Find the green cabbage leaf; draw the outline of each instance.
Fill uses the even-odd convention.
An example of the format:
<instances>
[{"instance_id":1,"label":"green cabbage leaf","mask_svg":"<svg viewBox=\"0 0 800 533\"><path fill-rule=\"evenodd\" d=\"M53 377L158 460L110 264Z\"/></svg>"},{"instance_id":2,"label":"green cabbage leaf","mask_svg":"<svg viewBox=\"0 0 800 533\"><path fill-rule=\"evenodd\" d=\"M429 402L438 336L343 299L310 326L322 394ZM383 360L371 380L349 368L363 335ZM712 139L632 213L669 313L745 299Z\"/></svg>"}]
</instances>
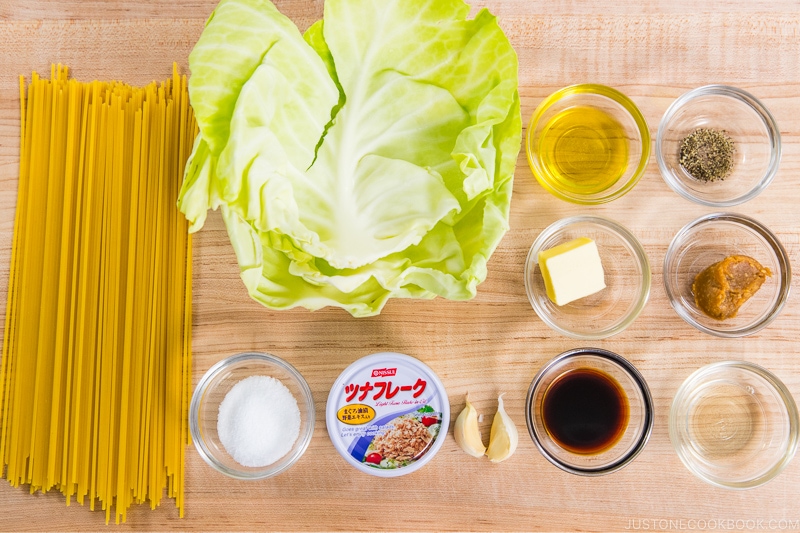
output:
<instances>
[{"instance_id":1,"label":"green cabbage leaf","mask_svg":"<svg viewBox=\"0 0 800 533\"><path fill-rule=\"evenodd\" d=\"M200 131L186 169L178 205L195 232L203 225L208 210L220 208L240 267L242 278L251 296L271 308L340 306L355 316L377 315L390 297L470 299L486 276L486 263L507 229L512 182L521 136L516 54L492 15L485 9L469 20L469 7L461 0L326 0L323 18L303 33L267 0L224 0L216 7L190 56L190 97Z\"/></svg>"}]
</instances>

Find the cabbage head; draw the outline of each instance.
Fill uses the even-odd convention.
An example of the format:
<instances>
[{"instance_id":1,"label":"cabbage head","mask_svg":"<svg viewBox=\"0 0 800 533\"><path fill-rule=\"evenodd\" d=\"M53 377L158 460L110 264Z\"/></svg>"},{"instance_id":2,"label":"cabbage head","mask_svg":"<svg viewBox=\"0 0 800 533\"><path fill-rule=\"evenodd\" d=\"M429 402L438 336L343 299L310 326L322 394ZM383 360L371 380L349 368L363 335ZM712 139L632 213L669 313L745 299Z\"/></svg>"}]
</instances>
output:
<instances>
[{"instance_id":1,"label":"cabbage head","mask_svg":"<svg viewBox=\"0 0 800 533\"><path fill-rule=\"evenodd\" d=\"M355 316L376 315L391 297L470 299L486 276L487 261L507 229L512 182L521 136L516 54L495 19L486 9L468 20L469 6L461 0L326 0L323 18L303 33L267 0L223 0L212 14L190 57L189 95L200 130L186 168L178 205L195 232L203 225L208 209L220 209L247 289L252 297L271 309L341 307Z\"/></svg>"}]
</instances>

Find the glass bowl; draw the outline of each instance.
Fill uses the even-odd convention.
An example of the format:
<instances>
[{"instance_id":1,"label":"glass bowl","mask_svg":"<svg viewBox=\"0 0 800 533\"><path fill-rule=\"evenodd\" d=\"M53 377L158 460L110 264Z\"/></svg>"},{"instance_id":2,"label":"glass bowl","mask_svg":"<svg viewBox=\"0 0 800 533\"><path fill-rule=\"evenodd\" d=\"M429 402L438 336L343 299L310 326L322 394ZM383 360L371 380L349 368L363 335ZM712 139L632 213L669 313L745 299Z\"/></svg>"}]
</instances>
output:
<instances>
[{"instance_id":1,"label":"glass bowl","mask_svg":"<svg viewBox=\"0 0 800 533\"><path fill-rule=\"evenodd\" d=\"M720 337L739 337L753 334L765 327L777 317L787 301L790 289L791 269L786 251L773 233L759 222L743 215L728 213L713 213L700 217L683 227L672 240L665 255L663 273L666 292L672 306L681 318L699 330ZM731 255L743 255L751 257L770 270L772 274L755 294L741 306L736 316L725 320L717 320L706 315L696 306L692 286L696 276L707 267Z\"/></svg>"},{"instance_id":2,"label":"glass bowl","mask_svg":"<svg viewBox=\"0 0 800 533\"><path fill-rule=\"evenodd\" d=\"M249 480L268 478L283 472L293 465L302 455L310 443L315 423L315 407L310 389L301 374L289 364L276 356L264 353L246 352L229 357L215 364L200 380L192 396L189 414L190 432L197 451L204 460L217 471L236 479ZM299 434L289 452L271 464L261 467L246 467L234 460L222 444L217 429L217 422L220 404L234 385L251 376L269 376L279 381L291 392L297 402L300 414L300 425Z\"/></svg>"},{"instance_id":3,"label":"glass bowl","mask_svg":"<svg viewBox=\"0 0 800 533\"><path fill-rule=\"evenodd\" d=\"M706 206L725 207L737 205L752 199L763 191L776 176L781 156L781 138L776 122L766 107L752 95L740 89L722 85L708 85L685 93L672 103L661 120L656 139L656 157L661 174L666 183L677 193L687 199ZM696 130L701 128L724 130L734 143L733 166L730 174L722 180L704 181L694 178L679 162L681 141Z\"/></svg>"},{"instance_id":4,"label":"glass bowl","mask_svg":"<svg viewBox=\"0 0 800 533\"><path fill-rule=\"evenodd\" d=\"M539 317L551 328L569 337L584 340L602 339L621 332L631 324L645 307L650 294L651 274L649 262L642 246L631 232L616 222L597 216L579 215L562 219L552 224L539 234L531 246L525 265L524 276L526 291L530 302ZM580 237L587 237L595 241L604 270L606 288L594 294L561 306L556 305L548 296L538 262L538 256L540 252Z\"/></svg>"},{"instance_id":5,"label":"glass bowl","mask_svg":"<svg viewBox=\"0 0 800 533\"><path fill-rule=\"evenodd\" d=\"M653 421L653 403L649 389L644 379L635 367L624 358L610 351L594 348L580 348L565 352L548 362L533 379L526 399L526 421L529 432L534 442L546 459L563 470L579 475L596 476L617 471L632 461L644 448L652 431Z\"/></svg>"},{"instance_id":6,"label":"glass bowl","mask_svg":"<svg viewBox=\"0 0 800 533\"><path fill-rule=\"evenodd\" d=\"M580 84L563 88L546 98L533 113L527 132L526 150L530 167L538 182L550 193L563 200L586 205L606 203L621 197L633 188L643 174L650 154L650 135L646 121L634 103L622 93L612 88L595 84Z\"/></svg>"},{"instance_id":7,"label":"glass bowl","mask_svg":"<svg viewBox=\"0 0 800 533\"><path fill-rule=\"evenodd\" d=\"M677 391L669 413L669 435L674 449L685 466L697 477L716 486L733 489L745 489L762 485L776 476L789 464L798 447L798 411L792 396L781 381L770 372L752 363L736 361L725 361L704 366L690 375Z\"/></svg>"}]
</instances>

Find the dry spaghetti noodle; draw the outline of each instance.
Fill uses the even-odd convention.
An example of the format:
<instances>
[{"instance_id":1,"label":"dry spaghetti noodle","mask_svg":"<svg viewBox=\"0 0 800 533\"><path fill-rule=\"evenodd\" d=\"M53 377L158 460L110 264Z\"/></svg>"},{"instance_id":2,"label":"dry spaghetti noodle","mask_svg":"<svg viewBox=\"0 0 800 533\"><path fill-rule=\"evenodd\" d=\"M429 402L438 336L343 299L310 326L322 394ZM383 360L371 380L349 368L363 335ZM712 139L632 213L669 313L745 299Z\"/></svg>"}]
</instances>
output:
<instances>
[{"instance_id":1,"label":"dry spaghetti noodle","mask_svg":"<svg viewBox=\"0 0 800 533\"><path fill-rule=\"evenodd\" d=\"M119 524L131 504L149 502L154 509L166 490L183 515L184 452L188 442L187 413L191 382L191 243L186 221L175 208L183 169L198 130L188 100L186 80L174 66L172 79L138 89L118 82L81 83L69 78L67 67L52 66L49 81L34 73L27 88L21 76L20 171L0 372L0 462L11 485L29 484L31 492L58 489L71 501L99 506Z\"/></svg>"}]
</instances>

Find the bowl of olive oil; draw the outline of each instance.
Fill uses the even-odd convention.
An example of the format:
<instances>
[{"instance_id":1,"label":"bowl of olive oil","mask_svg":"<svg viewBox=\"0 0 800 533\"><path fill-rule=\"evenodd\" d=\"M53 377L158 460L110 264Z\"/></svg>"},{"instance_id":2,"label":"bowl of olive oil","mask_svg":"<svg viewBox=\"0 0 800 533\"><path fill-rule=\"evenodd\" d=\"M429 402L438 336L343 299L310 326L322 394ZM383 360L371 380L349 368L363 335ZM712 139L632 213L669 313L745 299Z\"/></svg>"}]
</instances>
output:
<instances>
[{"instance_id":1,"label":"bowl of olive oil","mask_svg":"<svg viewBox=\"0 0 800 533\"><path fill-rule=\"evenodd\" d=\"M621 197L633 188L643 174L650 154L650 137L647 123L636 105L618 90L598 84L580 84L563 88L546 98L537 108L532 117L527 133L526 151L531 169L538 182L554 196L578 204L602 204Z\"/></svg>"}]
</instances>

